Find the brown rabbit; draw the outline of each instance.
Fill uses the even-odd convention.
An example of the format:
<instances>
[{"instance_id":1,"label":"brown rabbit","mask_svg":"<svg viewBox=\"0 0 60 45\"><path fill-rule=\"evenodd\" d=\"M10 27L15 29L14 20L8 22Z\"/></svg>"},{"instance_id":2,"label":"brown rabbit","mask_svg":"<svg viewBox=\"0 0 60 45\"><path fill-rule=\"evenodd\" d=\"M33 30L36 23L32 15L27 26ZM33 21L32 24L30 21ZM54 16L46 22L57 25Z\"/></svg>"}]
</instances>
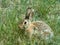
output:
<instances>
[{"instance_id":1,"label":"brown rabbit","mask_svg":"<svg viewBox=\"0 0 60 45\"><path fill-rule=\"evenodd\" d=\"M33 12L31 8L29 8L31 7L27 8L27 12L25 17L23 21L19 24L19 26L22 30L24 28L26 33L28 34L31 39L32 35L36 35L41 37L43 39L51 39L53 36L53 32L49 25L42 21L31 21L31 20L33 16L32 12L33 14Z\"/></svg>"}]
</instances>

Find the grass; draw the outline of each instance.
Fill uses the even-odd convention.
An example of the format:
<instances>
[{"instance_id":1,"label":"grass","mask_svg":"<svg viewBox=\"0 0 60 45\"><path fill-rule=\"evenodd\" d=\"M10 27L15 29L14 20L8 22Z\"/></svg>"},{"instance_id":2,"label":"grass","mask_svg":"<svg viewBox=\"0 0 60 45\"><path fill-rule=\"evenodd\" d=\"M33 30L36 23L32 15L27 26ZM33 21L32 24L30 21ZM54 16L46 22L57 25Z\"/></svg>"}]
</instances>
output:
<instances>
[{"instance_id":1,"label":"grass","mask_svg":"<svg viewBox=\"0 0 60 45\"><path fill-rule=\"evenodd\" d=\"M31 4L30 2L29 4L29 0L0 0L0 45L60 45L60 1L58 0L39 0L35 1L37 0L32 0ZM27 6L29 6L29 5L33 6L31 7L34 8L35 11L34 16L35 14L34 19L35 20L42 20L46 22L52 29L54 33L54 37L53 44L49 44L45 42L43 42L43 41L33 37L31 40L28 40L26 37L25 39L24 30L20 30L18 27L18 22L21 21L21 20L23 17L26 11Z\"/></svg>"}]
</instances>

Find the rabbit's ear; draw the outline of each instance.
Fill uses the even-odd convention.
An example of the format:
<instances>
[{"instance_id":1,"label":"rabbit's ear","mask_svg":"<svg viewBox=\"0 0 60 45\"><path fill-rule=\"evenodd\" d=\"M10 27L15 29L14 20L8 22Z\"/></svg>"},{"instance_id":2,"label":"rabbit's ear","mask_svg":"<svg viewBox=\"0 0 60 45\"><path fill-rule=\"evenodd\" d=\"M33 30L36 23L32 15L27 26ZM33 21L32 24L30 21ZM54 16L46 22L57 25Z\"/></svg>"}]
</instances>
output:
<instances>
[{"instance_id":1,"label":"rabbit's ear","mask_svg":"<svg viewBox=\"0 0 60 45\"><path fill-rule=\"evenodd\" d=\"M25 19L29 19L33 17L34 13L34 9L31 8L33 7L28 7L26 11Z\"/></svg>"}]
</instances>

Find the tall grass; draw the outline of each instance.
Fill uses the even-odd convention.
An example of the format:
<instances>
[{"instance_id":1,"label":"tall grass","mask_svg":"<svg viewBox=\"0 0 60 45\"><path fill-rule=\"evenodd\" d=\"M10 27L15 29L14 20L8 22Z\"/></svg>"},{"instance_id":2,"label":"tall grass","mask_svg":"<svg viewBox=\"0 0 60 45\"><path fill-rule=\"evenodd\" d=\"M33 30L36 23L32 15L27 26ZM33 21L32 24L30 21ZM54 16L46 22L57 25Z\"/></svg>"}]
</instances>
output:
<instances>
[{"instance_id":1,"label":"tall grass","mask_svg":"<svg viewBox=\"0 0 60 45\"><path fill-rule=\"evenodd\" d=\"M58 0L32 0L31 4L30 5L29 0L0 0L0 45L60 45L60 1ZM48 43L44 41L40 40L35 37L34 37L30 40L27 38L26 37L24 34L24 30L19 29L18 26L18 22L21 21L21 20L24 15L26 11L27 6L29 6L29 5L33 6L31 7L34 8L35 11L34 16L34 20L42 20L46 22L52 29L54 33L54 36L53 43Z\"/></svg>"}]
</instances>

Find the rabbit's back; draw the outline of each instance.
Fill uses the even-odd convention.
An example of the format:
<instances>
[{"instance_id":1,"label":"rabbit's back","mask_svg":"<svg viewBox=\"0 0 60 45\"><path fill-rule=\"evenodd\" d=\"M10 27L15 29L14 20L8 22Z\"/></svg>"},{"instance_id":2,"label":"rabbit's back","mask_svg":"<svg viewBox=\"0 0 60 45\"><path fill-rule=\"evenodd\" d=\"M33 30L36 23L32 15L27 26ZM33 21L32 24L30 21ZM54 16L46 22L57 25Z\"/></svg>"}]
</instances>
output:
<instances>
[{"instance_id":1,"label":"rabbit's back","mask_svg":"<svg viewBox=\"0 0 60 45\"><path fill-rule=\"evenodd\" d=\"M53 36L53 32L49 25L42 21L34 21L36 22L32 22L28 27L29 32L30 30L30 34L32 32L32 34L36 34L40 36L45 39L52 38ZM33 30L33 32L31 31Z\"/></svg>"},{"instance_id":2,"label":"rabbit's back","mask_svg":"<svg viewBox=\"0 0 60 45\"><path fill-rule=\"evenodd\" d=\"M43 30L43 31L47 29L51 30L51 29L49 25L42 21L35 21L37 22L32 22L32 23L37 29L42 30Z\"/></svg>"}]
</instances>

